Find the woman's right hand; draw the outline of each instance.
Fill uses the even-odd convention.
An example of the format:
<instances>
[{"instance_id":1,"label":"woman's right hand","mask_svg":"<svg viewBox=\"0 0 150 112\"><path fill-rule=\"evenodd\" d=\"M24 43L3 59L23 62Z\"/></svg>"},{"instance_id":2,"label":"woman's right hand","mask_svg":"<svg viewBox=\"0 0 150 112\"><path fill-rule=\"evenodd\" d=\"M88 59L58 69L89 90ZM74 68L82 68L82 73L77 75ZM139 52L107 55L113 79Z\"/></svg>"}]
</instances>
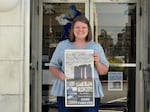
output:
<instances>
[{"instance_id":1,"label":"woman's right hand","mask_svg":"<svg viewBox=\"0 0 150 112\"><path fill-rule=\"evenodd\" d=\"M65 81L66 77L64 73L62 72L60 72L59 75L60 80Z\"/></svg>"},{"instance_id":2,"label":"woman's right hand","mask_svg":"<svg viewBox=\"0 0 150 112\"><path fill-rule=\"evenodd\" d=\"M65 81L66 77L64 73L57 68L52 66L50 66L49 69L51 71L52 75L59 79L63 81Z\"/></svg>"}]
</instances>

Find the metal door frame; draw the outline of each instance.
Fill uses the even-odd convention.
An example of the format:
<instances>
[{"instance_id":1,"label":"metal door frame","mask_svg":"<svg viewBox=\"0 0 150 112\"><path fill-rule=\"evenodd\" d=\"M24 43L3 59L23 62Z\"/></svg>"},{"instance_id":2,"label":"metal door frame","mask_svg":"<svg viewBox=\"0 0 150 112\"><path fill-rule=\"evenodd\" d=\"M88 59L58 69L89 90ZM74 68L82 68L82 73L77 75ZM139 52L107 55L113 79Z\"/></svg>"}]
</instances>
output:
<instances>
[{"instance_id":1,"label":"metal door frame","mask_svg":"<svg viewBox=\"0 0 150 112\"><path fill-rule=\"evenodd\" d=\"M136 64L124 65L119 65L119 66L123 66L134 67L136 66L136 102L136 112L140 112L144 111L143 93L143 88L142 90L143 85L141 80L142 78L142 71L138 68L140 68L140 62L141 58L140 51L142 51L138 49L141 49L141 40L140 38L141 34L141 30L142 28L140 27L142 23L140 17L140 10L141 4L140 0L68 0L39 0L39 40L37 44L41 47L39 47L38 60L38 65L42 65L42 23L43 9L43 4L44 2L49 3L85 3L85 14L90 21L91 27L94 23L93 24L94 17L90 14L93 14L93 5L95 2L100 3L136 3L137 5L137 24L136 29L137 27L136 36L137 34L136 41ZM41 82L42 76L41 78L42 73L42 69L41 66L38 66L38 73L40 77L39 78L39 86L42 85L42 80ZM113 65L110 66L118 66L118 65L113 64ZM41 89L39 89L38 92L41 93ZM38 105L39 108L42 106L40 105ZM92 31L93 29L93 27L92 27ZM38 110L42 110L40 109L38 109ZM138 103L141 102L140 104ZM42 103L37 103L40 104ZM41 102L40 100L39 102Z\"/></svg>"},{"instance_id":2,"label":"metal door frame","mask_svg":"<svg viewBox=\"0 0 150 112\"><path fill-rule=\"evenodd\" d=\"M142 27L139 27L143 25L141 18L142 15L140 14L141 8L141 1L139 0L90 0L90 14L93 14L93 9L94 3L136 3L136 14L137 18L136 23L136 63L131 63L121 64L117 65L119 64L110 64L110 66L115 67L136 67L136 82L135 87L136 85L135 90L135 112L144 112L144 99L143 101L144 97L143 92L144 91L143 88L143 79L142 81L143 77L142 70L140 67L141 65L141 61L140 61L142 56L141 55L142 48L141 48L143 40L139 37L141 36L142 38ZM90 15L90 20L91 24L95 24L93 23L94 21L94 17Z\"/></svg>"},{"instance_id":3,"label":"metal door frame","mask_svg":"<svg viewBox=\"0 0 150 112\"><path fill-rule=\"evenodd\" d=\"M38 41L37 43L38 47L38 54L37 52L38 58L38 72L37 70L38 74L38 83L37 88L38 86L37 92L38 94L35 100L35 101L39 101L38 102L34 102L38 104L34 104L32 105L36 105L37 108L35 112L42 112L42 66L41 68L42 62L42 45L43 37L42 39L43 34L42 36L43 32L42 34L43 28L43 3L85 3L85 15L88 19L89 17L89 0L39 0L39 9L38 7L39 15L39 26Z\"/></svg>"}]
</instances>

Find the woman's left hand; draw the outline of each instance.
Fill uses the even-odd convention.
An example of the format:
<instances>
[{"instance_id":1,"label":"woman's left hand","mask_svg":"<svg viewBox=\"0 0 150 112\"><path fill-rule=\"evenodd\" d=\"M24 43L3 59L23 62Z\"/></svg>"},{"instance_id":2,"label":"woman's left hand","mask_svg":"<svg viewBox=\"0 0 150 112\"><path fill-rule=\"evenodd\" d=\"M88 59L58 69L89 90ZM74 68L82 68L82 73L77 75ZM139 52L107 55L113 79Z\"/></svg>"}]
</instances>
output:
<instances>
[{"instance_id":1,"label":"woman's left hand","mask_svg":"<svg viewBox=\"0 0 150 112\"><path fill-rule=\"evenodd\" d=\"M100 57L98 53L95 53L94 56L94 63L97 70L100 75L106 75L108 71L108 67L101 63L100 61Z\"/></svg>"},{"instance_id":2,"label":"woman's left hand","mask_svg":"<svg viewBox=\"0 0 150 112\"><path fill-rule=\"evenodd\" d=\"M95 65L97 63L99 63L100 57L98 53L95 53L94 56L94 61Z\"/></svg>"}]
</instances>

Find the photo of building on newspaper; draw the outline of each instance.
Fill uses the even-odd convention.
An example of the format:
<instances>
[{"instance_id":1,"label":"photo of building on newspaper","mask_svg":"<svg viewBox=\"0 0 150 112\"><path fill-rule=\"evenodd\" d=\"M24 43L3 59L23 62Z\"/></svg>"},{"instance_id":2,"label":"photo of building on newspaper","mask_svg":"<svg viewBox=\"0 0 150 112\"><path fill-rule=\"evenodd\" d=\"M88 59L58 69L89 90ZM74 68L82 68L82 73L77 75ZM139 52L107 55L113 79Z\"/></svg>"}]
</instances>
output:
<instances>
[{"instance_id":1,"label":"photo of building on newspaper","mask_svg":"<svg viewBox=\"0 0 150 112\"><path fill-rule=\"evenodd\" d=\"M93 50L66 50L65 53L65 74L67 78L65 81L65 106L68 107L72 107L93 106L95 105L94 96L94 79L93 81L94 73L94 63Z\"/></svg>"}]
</instances>

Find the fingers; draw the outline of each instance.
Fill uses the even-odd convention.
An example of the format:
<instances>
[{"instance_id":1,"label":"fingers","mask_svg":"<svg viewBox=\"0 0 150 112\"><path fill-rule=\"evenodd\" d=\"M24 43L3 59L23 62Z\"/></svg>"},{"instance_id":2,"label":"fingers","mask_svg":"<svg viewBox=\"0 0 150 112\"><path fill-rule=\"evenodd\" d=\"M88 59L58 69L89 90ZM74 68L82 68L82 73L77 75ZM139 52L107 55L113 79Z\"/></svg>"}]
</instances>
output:
<instances>
[{"instance_id":1,"label":"fingers","mask_svg":"<svg viewBox=\"0 0 150 112\"><path fill-rule=\"evenodd\" d=\"M59 75L60 80L65 81L66 77L64 74L64 73L61 72Z\"/></svg>"},{"instance_id":2,"label":"fingers","mask_svg":"<svg viewBox=\"0 0 150 112\"><path fill-rule=\"evenodd\" d=\"M94 56L94 62L99 62L100 59L99 54L95 53Z\"/></svg>"}]
</instances>

